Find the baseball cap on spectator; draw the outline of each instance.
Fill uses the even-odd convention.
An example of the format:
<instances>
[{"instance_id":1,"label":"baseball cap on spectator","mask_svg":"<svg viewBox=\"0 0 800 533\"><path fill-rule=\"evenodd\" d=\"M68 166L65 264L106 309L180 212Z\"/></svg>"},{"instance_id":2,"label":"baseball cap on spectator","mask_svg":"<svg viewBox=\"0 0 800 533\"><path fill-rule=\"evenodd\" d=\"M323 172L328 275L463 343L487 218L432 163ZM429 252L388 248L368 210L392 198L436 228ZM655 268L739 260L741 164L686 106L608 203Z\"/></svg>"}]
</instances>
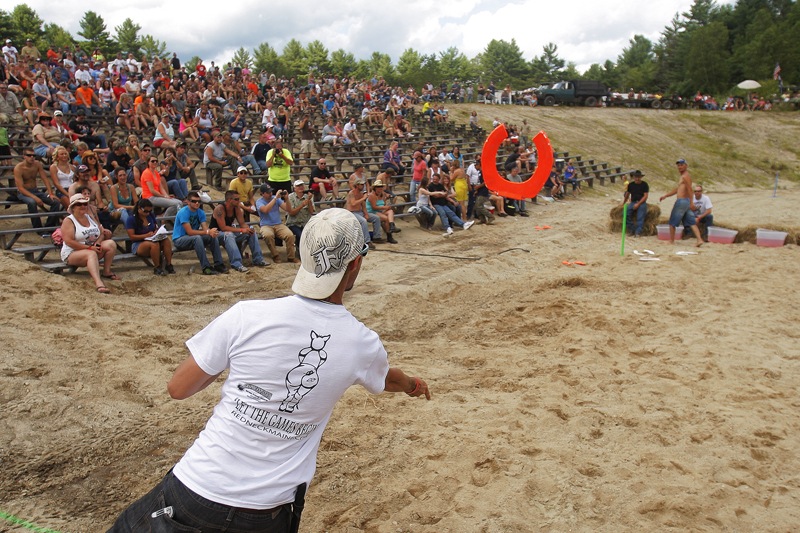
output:
<instances>
[{"instance_id":1,"label":"baseball cap on spectator","mask_svg":"<svg viewBox=\"0 0 800 533\"><path fill-rule=\"evenodd\" d=\"M63 116L63 112L61 110L57 110L52 114L55 116Z\"/></svg>"},{"instance_id":2,"label":"baseball cap on spectator","mask_svg":"<svg viewBox=\"0 0 800 533\"><path fill-rule=\"evenodd\" d=\"M248 172L248 169L244 166L239 166L237 170L237 174L241 172Z\"/></svg>"},{"instance_id":3,"label":"baseball cap on spectator","mask_svg":"<svg viewBox=\"0 0 800 533\"><path fill-rule=\"evenodd\" d=\"M367 249L361 226L357 218L349 211L339 208L329 208L311 218L304 227L300 241L300 252L301 264L291 289L298 295L313 299L323 299L333 294L346 273L348 265Z\"/></svg>"},{"instance_id":4,"label":"baseball cap on spectator","mask_svg":"<svg viewBox=\"0 0 800 533\"><path fill-rule=\"evenodd\" d=\"M88 172L89 170L88 166L81 164L82 165L78 166L78 171L79 173Z\"/></svg>"},{"instance_id":5,"label":"baseball cap on spectator","mask_svg":"<svg viewBox=\"0 0 800 533\"><path fill-rule=\"evenodd\" d=\"M296 180L295 182L294 180L293 186L298 187L296 186L300 186L304 187L306 183L301 180Z\"/></svg>"},{"instance_id":6,"label":"baseball cap on spectator","mask_svg":"<svg viewBox=\"0 0 800 533\"><path fill-rule=\"evenodd\" d=\"M687 164L685 159L682 158L678 160L677 159L676 164Z\"/></svg>"},{"instance_id":7,"label":"baseball cap on spectator","mask_svg":"<svg viewBox=\"0 0 800 533\"><path fill-rule=\"evenodd\" d=\"M272 187L268 184L264 183L260 185L259 190L261 194L267 193L268 192L272 192Z\"/></svg>"}]
</instances>

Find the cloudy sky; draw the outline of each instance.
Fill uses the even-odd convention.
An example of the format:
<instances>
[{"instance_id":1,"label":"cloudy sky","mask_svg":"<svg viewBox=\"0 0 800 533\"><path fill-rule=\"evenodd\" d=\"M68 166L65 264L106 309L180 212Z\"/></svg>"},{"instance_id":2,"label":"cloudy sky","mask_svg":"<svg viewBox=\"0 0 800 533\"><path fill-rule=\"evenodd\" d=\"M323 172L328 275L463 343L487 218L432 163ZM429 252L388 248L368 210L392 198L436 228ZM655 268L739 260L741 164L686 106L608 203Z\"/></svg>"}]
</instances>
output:
<instances>
[{"instance_id":1,"label":"cloudy sky","mask_svg":"<svg viewBox=\"0 0 800 533\"><path fill-rule=\"evenodd\" d=\"M345 2L235 0L231 3L222 1L112 0L91 8L104 19L110 33L128 17L143 28L139 35L150 34L162 41L184 61L195 55L221 63L230 59L234 51L242 46L251 51L260 43L267 42L280 53L288 40L296 38L304 45L317 38L331 51L341 48L353 53L357 59L368 58L374 50L389 54L395 64L401 53L410 46L421 53L435 53L454 46L470 58L482 51L491 39L516 40L527 60L540 55L545 44L554 42L562 59L576 63L580 71L608 59L615 60L634 35L641 34L655 42L676 13L686 12L693 2L689 0L655 0L646 3L638 0L619 0L612 2L593 0L564 0L559 2L483 0L409 0L405 2L386 2L371 0L352 0ZM79 21L85 13L72 2L55 2L51 0L27 0L27 4L46 22L58 23L76 36L80 30ZM733 3L734 0L718 0L718 4Z\"/></svg>"}]
</instances>

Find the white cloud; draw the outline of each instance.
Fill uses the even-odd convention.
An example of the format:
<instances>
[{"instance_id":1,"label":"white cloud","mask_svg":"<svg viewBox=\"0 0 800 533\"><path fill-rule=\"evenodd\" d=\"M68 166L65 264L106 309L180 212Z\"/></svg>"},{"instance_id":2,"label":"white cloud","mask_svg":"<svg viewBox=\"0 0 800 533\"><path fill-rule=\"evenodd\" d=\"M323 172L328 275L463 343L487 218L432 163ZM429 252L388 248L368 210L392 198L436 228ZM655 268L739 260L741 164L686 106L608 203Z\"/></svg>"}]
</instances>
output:
<instances>
[{"instance_id":1,"label":"white cloud","mask_svg":"<svg viewBox=\"0 0 800 533\"><path fill-rule=\"evenodd\" d=\"M140 34L149 34L167 43L168 50L177 52L183 61L197 54L208 62L213 60L219 63L229 60L233 51L241 47L251 51L262 42L267 42L280 53L290 39L295 38L305 45L317 38L331 51L341 48L360 58L367 58L375 51L389 54L394 62L406 48L412 47L421 53L438 53L453 45L470 58L481 52L491 39L516 40L527 61L541 54L543 46L550 42L557 44L560 58L576 63L581 71L593 64L616 59L634 35L640 34L655 42L676 13L688 11L692 0L657 0L647 3L634 0L619 0L613 3L590 0L568 0L559 2L486 0L443 0L436 2L418 0L402 3L384 3L371 0L352 0L348 2L302 2L281 0L267 3L254 0L189 2L158 0L116 0L94 9L105 21L110 33L128 17L143 27ZM56 22L77 37L83 13L76 10L74 4L41 0L30 0L26 2L46 22ZM717 3L728 4L734 0L723 0Z\"/></svg>"}]
</instances>

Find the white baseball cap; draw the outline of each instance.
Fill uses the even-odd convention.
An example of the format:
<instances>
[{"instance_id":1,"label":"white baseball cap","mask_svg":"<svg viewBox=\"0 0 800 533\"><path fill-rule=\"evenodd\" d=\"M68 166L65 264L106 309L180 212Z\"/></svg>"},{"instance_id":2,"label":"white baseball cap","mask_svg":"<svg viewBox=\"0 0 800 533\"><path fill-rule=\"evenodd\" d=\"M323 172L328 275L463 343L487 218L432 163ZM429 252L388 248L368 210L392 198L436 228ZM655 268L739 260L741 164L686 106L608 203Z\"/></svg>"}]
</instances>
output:
<instances>
[{"instance_id":1,"label":"white baseball cap","mask_svg":"<svg viewBox=\"0 0 800 533\"><path fill-rule=\"evenodd\" d=\"M368 249L359 221L351 212L340 208L329 208L312 217L304 227L300 242L300 252L301 264L291 289L297 294L314 299L323 299L333 294L341 281L350 262L360 255L365 254Z\"/></svg>"},{"instance_id":2,"label":"white baseball cap","mask_svg":"<svg viewBox=\"0 0 800 533\"><path fill-rule=\"evenodd\" d=\"M237 175L240 172L246 172L248 171L247 167L243 166L239 166L237 170Z\"/></svg>"}]
</instances>

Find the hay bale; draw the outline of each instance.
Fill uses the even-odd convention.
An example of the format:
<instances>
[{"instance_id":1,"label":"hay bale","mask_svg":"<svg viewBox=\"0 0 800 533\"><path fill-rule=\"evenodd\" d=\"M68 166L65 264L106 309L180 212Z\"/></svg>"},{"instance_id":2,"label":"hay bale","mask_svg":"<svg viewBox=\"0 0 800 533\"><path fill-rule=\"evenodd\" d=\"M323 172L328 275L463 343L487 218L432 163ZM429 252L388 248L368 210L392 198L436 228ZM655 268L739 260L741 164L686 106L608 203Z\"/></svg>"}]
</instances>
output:
<instances>
[{"instance_id":1,"label":"hay bale","mask_svg":"<svg viewBox=\"0 0 800 533\"><path fill-rule=\"evenodd\" d=\"M648 209L643 228L642 235L647 236L657 235L656 225L659 224L659 219L661 215L661 208L657 205L647 203ZM609 213L610 217L609 228L610 232L615 233L621 232L622 227L623 205L616 205Z\"/></svg>"}]
</instances>

